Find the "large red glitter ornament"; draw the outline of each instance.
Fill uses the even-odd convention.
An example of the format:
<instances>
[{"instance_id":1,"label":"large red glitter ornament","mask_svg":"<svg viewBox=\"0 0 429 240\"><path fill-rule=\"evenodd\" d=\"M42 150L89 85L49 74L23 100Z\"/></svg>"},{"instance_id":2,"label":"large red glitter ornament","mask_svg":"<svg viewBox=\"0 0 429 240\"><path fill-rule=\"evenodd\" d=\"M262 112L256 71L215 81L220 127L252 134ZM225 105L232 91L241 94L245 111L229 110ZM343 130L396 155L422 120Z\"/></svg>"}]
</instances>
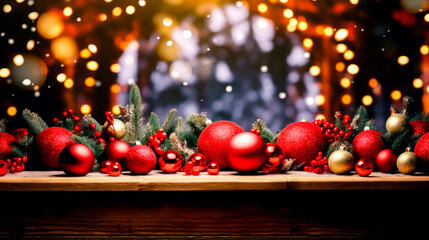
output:
<instances>
[{"instance_id":1,"label":"large red glitter ornament","mask_svg":"<svg viewBox=\"0 0 429 240\"><path fill-rule=\"evenodd\" d=\"M353 149L353 154L356 159L362 159L364 158L368 160L373 164L375 164L375 160L378 153L385 148L385 146L381 138L381 133L377 131L373 130L366 130L358 134L353 141L352 145Z\"/></svg>"},{"instance_id":2,"label":"large red glitter ornament","mask_svg":"<svg viewBox=\"0 0 429 240\"><path fill-rule=\"evenodd\" d=\"M180 169L183 160L180 154L175 151L171 150L168 150L163 153L163 154L159 159L159 166L164 172L171 173L175 173Z\"/></svg>"},{"instance_id":3,"label":"large red glitter ornament","mask_svg":"<svg viewBox=\"0 0 429 240\"><path fill-rule=\"evenodd\" d=\"M118 162L123 165L123 162L129 150L130 150L130 146L125 142L120 140L116 140L109 143L105 146L104 153L104 158L113 162Z\"/></svg>"},{"instance_id":4,"label":"large red glitter ornament","mask_svg":"<svg viewBox=\"0 0 429 240\"><path fill-rule=\"evenodd\" d=\"M360 159L355 165L355 170L358 175L363 177L371 174L373 170L373 164L369 161L365 159Z\"/></svg>"},{"instance_id":5,"label":"large red glitter ornament","mask_svg":"<svg viewBox=\"0 0 429 240\"><path fill-rule=\"evenodd\" d=\"M69 131L60 127L51 127L44 130L37 135L35 139L35 145L36 153L38 157L45 166L51 169L58 169L59 165L59 156L62 150L67 146L75 142L70 138L73 134Z\"/></svg>"},{"instance_id":6,"label":"large red glitter ornament","mask_svg":"<svg viewBox=\"0 0 429 240\"><path fill-rule=\"evenodd\" d=\"M377 154L375 162L378 170L385 173L389 173L393 171L396 167L396 163L397 157L392 149L384 149Z\"/></svg>"},{"instance_id":7,"label":"large red glitter ornament","mask_svg":"<svg viewBox=\"0 0 429 240\"><path fill-rule=\"evenodd\" d=\"M61 152L59 159L59 165L60 169L64 171L66 174L71 175L83 176L89 173L93 168L95 161L94 155L92 151L86 146L82 144L78 143L74 143L64 148Z\"/></svg>"},{"instance_id":8,"label":"large red glitter ornament","mask_svg":"<svg viewBox=\"0 0 429 240\"><path fill-rule=\"evenodd\" d=\"M228 163L227 156L227 149L228 143L230 139L239 133L245 132L242 128L236 124L232 122L226 121L218 121L207 126L202 132L198 140L198 152L203 153L209 162L216 162L221 169L228 168L230 167Z\"/></svg>"},{"instance_id":9,"label":"large red glitter ornament","mask_svg":"<svg viewBox=\"0 0 429 240\"><path fill-rule=\"evenodd\" d=\"M319 152L324 152L328 144L326 136L321 131L317 126L311 123L307 122L297 122L289 125L282 130L279 136L277 141L277 145L282 149L283 154L285 158L289 158L296 159L294 163L295 165L299 165L303 163L306 165L310 165L311 160L315 159L318 155Z\"/></svg>"},{"instance_id":10,"label":"large red glitter ornament","mask_svg":"<svg viewBox=\"0 0 429 240\"><path fill-rule=\"evenodd\" d=\"M429 122L422 120L414 120L416 121L411 121L410 124L414 134L424 135L425 133L429 132Z\"/></svg>"},{"instance_id":11,"label":"large red glitter ornament","mask_svg":"<svg viewBox=\"0 0 429 240\"><path fill-rule=\"evenodd\" d=\"M0 159L3 159L11 156L12 154L12 143L16 141L16 138L11 135L11 134L4 132L0 132Z\"/></svg>"},{"instance_id":12,"label":"large red glitter ornament","mask_svg":"<svg viewBox=\"0 0 429 240\"><path fill-rule=\"evenodd\" d=\"M234 136L229 142L227 150L227 157L229 165L232 169L241 172L255 172L261 169L261 167L268 161L268 156L265 152L266 148L266 144L263 139L259 136L255 134L247 132L243 132L245 133L240 133Z\"/></svg>"},{"instance_id":13,"label":"large red glitter ornament","mask_svg":"<svg viewBox=\"0 0 429 240\"><path fill-rule=\"evenodd\" d=\"M146 174L150 172L155 168L156 164L156 156L152 149L147 146L143 145L136 145L131 148L128 152L125 158L125 164L128 170L135 174Z\"/></svg>"},{"instance_id":14,"label":"large red glitter ornament","mask_svg":"<svg viewBox=\"0 0 429 240\"><path fill-rule=\"evenodd\" d=\"M424 163L427 165L429 165L429 133L426 133L419 139L415 147L414 152L419 159Z\"/></svg>"},{"instance_id":15,"label":"large red glitter ornament","mask_svg":"<svg viewBox=\"0 0 429 240\"><path fill-rule=\"evenodd\" d=\"M5 161L1 160L0 161L0 176L2 176L6 174L8 170L8 165Z\"/></svg>"}]
</instances>

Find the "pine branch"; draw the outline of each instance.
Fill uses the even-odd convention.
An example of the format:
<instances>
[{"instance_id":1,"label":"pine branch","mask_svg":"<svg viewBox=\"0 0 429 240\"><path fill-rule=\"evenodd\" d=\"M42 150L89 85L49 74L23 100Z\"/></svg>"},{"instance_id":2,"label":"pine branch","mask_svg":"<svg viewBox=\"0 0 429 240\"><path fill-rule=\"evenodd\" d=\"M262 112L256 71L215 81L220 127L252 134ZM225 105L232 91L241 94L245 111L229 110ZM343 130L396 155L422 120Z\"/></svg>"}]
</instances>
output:
<instances>
[{"instance_id":1,"label":"pine branch","mask_svg":"<svg viewBox=\"0 0 429 240\"><path fill-rule=\"evenodd\" d=\"M404 152L405 151L407 147L409 147L413 150L419 139L420 139L421 135L415 134L417 135L413 135L411 131L402 131L404 132L396 133L386 132L381 136L383 141L387 148L391 149L398 155Z\"/></svg>"},{"instance_id":2,"label":"pine branch","mask_svg":"<svg viewBox=\"0 0 429 240\"><path fill-rule=\"evenodd\" d=\"M342 139L340 141L334 142L330 144L326 154L325 155L326 158L330 158L328 157L334 152L341 149L341 147L344 147L344 151L345 150L351 153L352 151L352 144L349 142Z\"/></svg>"},{"instance_id":3,"label":"pine branch","mask_svg":"<svg viewBox=\"0 0 429 240\"><path fill-rule=\"evenodd\" d=\"M194 132L190 130L182 130L178 131L176 135L177 135L180 140L185 142L187 143L187 147L191 149L195 149L196 150L198 142L198 136L194 134Z\"/></svg>"},{"instance_id":4,"label":"pine branch","mask_svg":"<svg viewBox=\"0 0 429 240\"><path fill-rule=\"evenodd\" d=\"M7 120L5 119L1 119L0 122L0 132L6 132L6 124Z\"/></svg>"},{"instance_id":5,"label":"pine branch","mask_svg":"<svg viewBox=\"0 0 429 240\"><path fill-rule=\"evenodd\" d=\"M351 125L353 128L352 138L353 138L361 132L365 130L365 127L369 127L371 129L375 129L375 126L373 120L370 119L366 108L364 106L360 106L355 113Z\"/></svg>"},{"instance_id":6,"label":"pine branch","mask_svg":"<svg viewBox=\"0 0 429 240\"><path fill-rule=\"evenodd\" d=\"M30 128L30 129L33 133L37 135L38 134L44 130L48 128L48 126L46 123L38 114L34 113L27 109L25 109L24 111L23 109L22 116L23 118L26 122Z\"/></svg>"},{"instance_id":7,"label":"pine branch","mask_svg":"<svg viewBox=\"0 0 429 240\"><path fill-rule=\"evenodd\" d=\"M12 148L13 155L16 156L20 157L27 156L29 155L32 149L33 137L34 136L29 136L27 135L13 143Z\"/></svg>"},{"instance_id":8,"label":"pine branch","mask_svg":"<svg viewBox=\"0 0 429 240\"><path fill-rule=\"evenodd\" d=\"M186 120L186 122L187 124L197 137L199 137L199 136L204 129L211 123L210 119L207 118L206 113L201 113L199 114L191 114Z\"/></svg>"},{"instance_id":9,"label":"pine branch","mask_svg":"<svg viewBox=\"0 0 429 240\"><path fill-rule=\"evenodd\" d=\"M195 149L188 148L186 140L182 140L176 133L172 133L169 138L169 139L171 143L171 149L178 152L180 154L181 154L185 162L188 160L191 155L195 153ZM191 135L194 136L196 135Z\"/></svg>"},{"instance_id":10,"label":"pine branch","mask_svg":"<svg viewBox=\"0 0 429 240\"><path fill-rule=\"evenodd\" d=\"M253 124L253 128L260 130L260 135L263 140L267 143L273 142L274 140L274 136L272 132L266 125L264 121L260 119L257 119Z\"/></svg>"},{"instance_id":11,"label":"pine branch","mask_svg":"<svg viewBox=\"0 0 429 240\"><path fill-rule=\"evenodd\" d=\"M171 109L166 119L163 124L163 127L162 127L164 131L168 136L176 130L179 125L179 118L177 113L177 109Z\"/></svg>"},{"instance_id":12,"label":"pine branch","mask_svg":"<svg viewBox=\"0 0 429 240\"><path fill-rule=\"evenodd\" d=\"M99 159L99 158L103 152L105 146L103 145L105 144L100 143L97 141L91 138L84 136L82 136L74 135L70 137L76 142L88 146L86 147L90 148L94 155L95 159Z\"/></svg>"},{"instance_id":13,"label":"pine branch","mask_svg":"<svg viewBox=\"0 0 429 240\"><path fill-rule=\"evenodd\" d=\"M148 140L148 138L154 134L161 128L158 115L156 113L152 112L149 118L149 120L142 139L138 140L142 143L146 143Z\"/></svg>"},{"instance_id":14,"label":"pine branch","mask_svg":"<svg viewBox=\"0 0 429 240\"><path fill-rule=\"evenodd\" d=\"M94 129L102 134L103 134L102 125L95 119L89 114L85 115L84 115L81 120L81 126L83 134L83 135L80 136L86 136L90 138L92 138L94 137L94 133L92 127L91 129L90 123L94 123L96 125L96 129Z\"/></svg>"},{"instance_id":15,"label":"pine branch","mask_svg":"<svg viewBox=\"0 0 429 240\"><path fill-rule=\"evenodd\" d=\"M140 90L136 84L132 84L130 88L129 100L129 104L127 108L127 111L130 121L127 129L130 135L129 137L130 137L131 142L135 143L135 141L142 139L144 136L144 126L143 109L144 111L141 95Z\"/></svg>"}]
</instances>

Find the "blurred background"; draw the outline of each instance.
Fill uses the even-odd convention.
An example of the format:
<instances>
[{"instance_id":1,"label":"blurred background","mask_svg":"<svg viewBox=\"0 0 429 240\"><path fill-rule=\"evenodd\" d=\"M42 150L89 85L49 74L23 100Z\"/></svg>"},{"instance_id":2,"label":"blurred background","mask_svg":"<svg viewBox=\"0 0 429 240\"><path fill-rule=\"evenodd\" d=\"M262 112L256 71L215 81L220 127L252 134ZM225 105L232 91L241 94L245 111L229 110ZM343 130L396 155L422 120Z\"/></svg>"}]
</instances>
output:
<instances>
[{"instance_id":1,"label":"blurred background","mask_svg":"<svg viewBox=\"0 0 429 240\"><path fill-rule=\"evenodd\" d=\"M352 114L359 105L365 105L379 129L383 129L391 105L401 109L403 96L411 96L414 100L412 107L417 111L429 112L429 0L202 0L2 0L0 4L0 118L7 118L11 129L25 126L19 114L26 108L38 113L51 125L53 117L59 117L68 107L80 114L92 114L99 122L104 122L104 112L110 110L119 115L119 106L127 105L129 85L135 83L140 86L147 116L153 110L163 119L171 108L177 108L183 118L195 112L206 112L212 120L232 120L247 130L257 118L262 118L274 132L292 122L325 118L332 121L335 111Z\"/></svg>"}]
</instances>

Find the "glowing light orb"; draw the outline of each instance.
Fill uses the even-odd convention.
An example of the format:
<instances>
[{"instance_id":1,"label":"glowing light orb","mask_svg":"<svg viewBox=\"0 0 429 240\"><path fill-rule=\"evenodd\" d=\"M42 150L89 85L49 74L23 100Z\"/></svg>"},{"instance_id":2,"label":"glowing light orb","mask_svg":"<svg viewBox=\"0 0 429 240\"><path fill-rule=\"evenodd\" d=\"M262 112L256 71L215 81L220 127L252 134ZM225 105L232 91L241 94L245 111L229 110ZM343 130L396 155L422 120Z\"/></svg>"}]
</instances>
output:
<instances>
[{"instance_id":1,"label":"glowing light orb","mask_svg":"<svg viewBox=\"0 0 429 240\"><path fill-rule=\"evenodd\" d=\"M116 94L120 92L121 88L119 85L120 84L113 84L110 89L111 92Z\"/></svg>"},{"instance_id":2,"label":"glowing light orb","mask_svg":"<svg viewBox=\"0 0 429 240\"><path fill-rule=\"evenodd\" d=\"M337 30L334 37L336 41L342 41L346 39L348 35L348 30L343 28L338 30Z\"/></svg>"},{"instance_id":3,"label":"glowing light orb","mask_svg":"<svg viewBox=\"0 0 429 240\"><path fill-rule=\"evenodd\" d=\"M424 84L422 80L423 79L417 78L413 80L413 86L417 89L422 88Z\"/></svg>"},{"instance_id":4,"label":"glowing light orb","mask_svg":"<svg viewBox=\"0 0 429 240\"><path fill-rule=\"evenodd\" d=\"M120 16L122 13L122 9L119 7L115 7L112 11L112 15L116 17Z\"/></svg>"},{"instance_id":5,"label":"glowing light orb","mask_svg":"<svg viewBox=\"0 0 429 240\"><path fill-rule=\"evenodd\" d=\"M67 36L63 36L53 40L51 44L51 50L55 58L59 60L64 63L70 63L77 58L78 54L78 48L76 42L71 38Z\"/></svg>"},{"instance_id":6,"label":"glowing light orb","mask_svg":"<svg viewBox=\"0 0 429 240\"><path fill-rule=\"evenodd\" d=\"M424 20L427 22L429 22L429 13L424 16Z\"/></svg>"},{"instance_id":7,"label":"glowing light orb","mask_svg":"<svg viewBox=\"0 0 429 240\"><path fill-rule=\"evenodd\" d=\"M14 55L13 62L16 66L20 66L24 64L24 57L20 54L19 54L15 56Z\"/></svg>"},{"instance_id":8,"label":"glowing light orb","mask_svg":"<svg viewBox=\"0 0 429 240\"><path fill-rule=\"evenodd\" d=\"M368 106L372 104L373 102L373 98L369 95L365 95L362 99L362 103L363 105Z\"/></svg>"},{"instance_id":9,"label":"glowing light orb","mask_svg":"<svg viewBox=\"0 0 429 240\"><path fill-rule=\"evenodd\" d=\"M58 74L56 78L58 82L62 83L63 82L67 79L67 77L65 73L61 73L59 74Z\"/></svg>"},{"instance_id":10,"label":"glowing light orb","mask_svg":"<svg viewBox=\"0 0 429 240\"><path fill-rule=\"evenodd\" d=\"M88 70L93 71L94 71L98 70L99 66L98 62L97 62L93 60L88 62L87 62L86 66Z\"/></svg>"},{"instance_id":11,"label":"glowing light orb","mask_svg":"<svg viewBox=\"0 0 429 240\"><path fill-rule=\"evenodd\" d=\"M347 68L347 72L353 75L356 75L359 71L359 67L355 64L350 64Z\"/></svg>"},{"instance_id":12,"label":"glowing light orb","mask_svg":"<svg viewBox=\"0 0 429 240\"><path fill-rule=\"evenodd\" d=\"M88 45L88 49L91 53L95 53L93 54L97 53L98 49L96 45L94 44L90 44Z\"/></svg>"},{"instance_id":13,"label":"glowing light orb","mask_svg":"<svg viewBox=\"0 0 429 240\"><path fill-rule=\"evenodd\" d=\"M309 38L305 38L303 41L303 46L306 48L311 48L313 45L313 41Z\"/></svg>"},{"instance_id":14,"label":"glowing light orb","mask_svg":"<svg viewBox=\"0 0 429 240\"><path fill-rule=\"evenodd\" d=\"M80 52L80 57L86 59L90 57L91 56L91 52L87 49L85 48L84 50L83 48Z\"/></svg>"},{"instance_id":15,"label":"glowing light orb","mask_svg":"<svg viewBox=\"0 0 429 240\"><path fill-rule=\"evenodd\" d=\"M92 77L87 77L84 82L85 86L89 87L93 87L96 83L95 79Z\"/></svg>"},{"instance_id":16,"label":"glowing light orb","mask_svg":"<svg viewBox=\"0 0 429 240\"><path fill-rule=\"evenodd\" d=\"M115 63L110 66L110 70L114 73L119 73L121 69L121 65L117 63Z\"/></svg>"},{"instance_id":17,"label":"glowing light orb","mask_svg":"<svg viewBox=\"0 0 429 240\"><path fill-rule=\"evenodd\" d=\"M35 44L34 40L29 40L26 45L27 50L30 51L33 49L34 49Z\"/></svg>"},{"instance_id":18,"label":"glowing light orb","mask_svg":"<svg viewBox=\"0 0 429 240\"><path fill-rule=\"evenodd\" d=\"M131 5L127 6L125 10L127 14L131 15L135 13L135 7Z\"/></svg>"},{"instance_id":19,"label":"glowing light orb","mask_svg":"<svg viewBox=\"0 0 429 240\"><path fill-rule=\"evenodd\" d=\"M11 12L12 8L11 5L7 4L3 6L3 9L4 13L8 13Z\"/></svg>"},{"instance_id":20,"label":"glowing light orb","mask_svg":"<svg viewBox=\"0 0 429 240\"><path fill-rule=\"evenodd\" d=\"M28 15L28 17L29 19L34 21L35 20L39 17L39 13L34 11L32 13L31 11Z\"/></svg>"},{"instance_id":21,"label":"glowing light orb","mask_svg":"<svg viewBox=\"0 0 429 240\"><path fill-rule=\"evenodd\" d=\"M423 55L427 55L429 52L429 47L426 45L422 45L420 49L420 53Z\"/></svg>"},{"instance_id":22,"label":"glowing light orb","mask_svg":"<svg viewBox=\"0 0 429 240\"><path fill-rule=\"evenodd\" d=\"M320 67L319 67L315 65L311 67L310 66L309 72L312 76L316 76L320 75L321 71Z\"/></svg>"},{"instance_id":23,"label":"glowing light orb","mask_svg":"<svg viewBox=\"0 0 429 240\"><path fill-rule=\"evenodd\" d=\"M37 22L37 30L41 36L47 39L52 39L57 37L63 32L64 28L64 24L61 18L57 13L51 12L46 12L40 16Z\"/></svg>"},{"instance_id":24,"label":"glowing light orb","mask_svg":"<svg viewBox=\"0 0 429 240\"><path fill-rule=\"evenodd\" d=\"M23 90L29 90L27 91L33 90L33 85L43 86L47 75L48 69L44 61L40 58L36 56L28 54L22 54L22 60L19 56L19 63L20 64L16 65L17 61L16 59L13 60L14 64L11 64L11 68L10 73L12 80L12 84L17 87Z\"/></svg>"},{"instance_id":25,"label":"glowing light orb","mask_svg":"<svg viewBox=\"0 0 429 240\"><path fill-rule=\"evenodd\" d=\"M290 9L285 9L283 12L283 16L286 18L292 18L294 14L294 12Z\"/></svg>"},{"instance_id":26,"label":"glowing light orb","mask_svg":"<svg viewBox=\"0 0 429 240\"><path fill-rule=\"evenodd\" d=\"M352 101L352 97L348 94L344 94L341 99L341 102L345 105L349 105Z\"/></svg>"},{"instance_id":27,"label":"glowing light orb","mask_svg":"<svg viewBox=\"0 0 429 240\"><path fill-rule=\"evenodd\" d=\"M326 120L326 118L324 114L317 114L315 118L316 119L321 119Z\"/></svg>"},{"instance_id":28,"label":"glowing light orb","mask_svg":"<svg viewBox=\"0 0 429 240\"><path fill-rule=\"evenodd\" d=\"M119 105L116 105L112 107L112 113L116 115L120 115L121 114L121 110Z\"/></svg>"},{"instance_id":29,"label":"glowing light orb","mask_svg":"<svg viewBox=\"0 0 429 240\"><path fill-rule=\"evenodd\" d=\"M340 72L344 71L345 67L345 64L343 62L339 62L335 65L335 69L339 72Z\"/></svg>"},{"instance_id":30,"label":"glowing light orb","mask_svg":"<svg viewBox=\"0 0 429 240\"><path fill-rule=\"evenodd\" d=\"M368 83L371 88L373 88L377 87L378 83L378 82L375 78L371 78Z\"/></svg>"},{"instance_id":31,"label":"glowing light orb","mask_svg":"<svg viewBox=\"0 0 429 240\"><path fill-rule=\"evenodd\" d=\"M2 78L6 78L10 76L10 70L7 68L1 68L0 71L0 77Z\"/></svg>"},{"instance_id":32,"label":"glowing light orb","mask_svg":"<svg viewBox=\"0 0 429 240\"><path fill-rule=\"evenodd\" d=\"M349 88L351 86L351 82L350 79L346 78L342 78L340 81L340 85L344 88Z\"/></svg>"},{"instance_id":33,"label":"glowing light orb","mask_svg":"<svg viewBox=\"0 0 429 240\"><path fill-rule=\"evenodd\" d=\"M7 108L7 112L8 116L11 116L12 117L16 115L17 113L17 108L15 106L11 106Z\"/></svg>"},{"instance_id":34,"label":"glowing light orb","mask_svg":"<svg viewBox=\"0 0 429 240\"><path fill-rule=\"evenodd\" d=\"M192 67L190 63L188 61L184 60L174 60L170 66L169 71L170 76L177 81L181 81L184 82L190 80L190 79L192 76Z\"/></svg>"},{"instance_id":35,"label":"glowing light orb","mask_svg":"<svg viewBox=\"0 0 429 240\"><path fill-rule=\"evenodd\" d=\"M268 11L268 6L266 4L262 3L261 3L259 4L258 4L257 8L259 12L264 13Z\"/></svg>"},{"instance_id":36,"label":"glowing light orb","mask_svg":"<svg viewBox=\"0 0 429 240\"><path fill-rule=\"evenodd\" d=\"M399 57L398 57L397 61L399 65L405 65L409 63L409 58L407 56L403 55Z\"/></svg>"},{"instance_id":37,"label":"glowing light orb","mask_svg":"<svg viewBox=\"0 0 429 240\"><path fill-rule=\"evenodd\" d=\"M325 37L326 36L328 36L329 37L333 35L333 28L331 27L326 27L324 30Z\"/></svg>"},{"instance_id":38,"label":"glowing light orb","mask_svg":"<svg viewBox=\"0 0 429 240\"><path fill-rule=\"evenodd\" d=\"M402 94L399 90L396 90L392 91L390 95L393 100L397 100L396 101L401 99L402 95Z\"/></svg>"},{"instance_id":39,"label":"glowing light orb","mask_svg":"<svg viewBox=\"0 0 429 240\"><path fill-rule=\"evenodd\" d=\"M74 82L73 79L69 78L65 80L64 83L64 87L68 89L72 88L74 86Z\"/></svg>"},{"instance_id":40,"label":"glowing light orb","mask_svg":"<svg viewBox=\"0 0 429 240\"><path fill-rule=\"evenodd\" d=\"M319 106L323 105L324 104L326 100L324 96L322 95L317 95L315 98L315 103Z\"/></svg>"},{"instance_id":41,"label":"glowing light orb","mask_svg":"<svg viewBox=\"0 0 429 240\"><path fill-rule=\"evenodd\" d=\"M304 31L308 28L308 24L305 22L303 21L298 24L298 29L302 31Z\"/></svg>"},{"instance_id":42,"label":"glowing light orb","mask_svg":"<svg viewBox=\"0 0 429 240\"><path fill-rule=\"evenodd\" d=\"M350 50L348 50L344 53L343 57L344 55L344 59L348 60L352 60L354 57L354 52Z\"/></svg>"},{"instance_id":43,"label":"glowing light orb","mask_svg":"<svg viewBox=\"0 0 429 240\"><path fill-rule=\"evenodd\" d=\"M69 17L67 16L71 16L73 13L73 9L71 7L67 7L63 9L63 15Z\"/></svg>"},{"instance_id":44,"label":"glowing light orb","mask_svg":"<svg viewBox=\"0 0 429 240\"><path fill-rule=\"evenodd\" d=\"M87 114L91 113L92 110L90 105L86 104L83 104L80 109L81 113L86 115Z\"/></svg>"},{"instance_id":45,"label":"glowing light orb","mask_svg":"<svg viewBox=\"0 0 429 240\"><path fill-rule=\"evenodd\" d=\"M180 46L178 44L174 44L173 40L163 39L158 43L157 50L156 48L159 57L165 61L167 61L168 62L173 60L180 56L181 50Z\"/></svg>"}]
</instances>

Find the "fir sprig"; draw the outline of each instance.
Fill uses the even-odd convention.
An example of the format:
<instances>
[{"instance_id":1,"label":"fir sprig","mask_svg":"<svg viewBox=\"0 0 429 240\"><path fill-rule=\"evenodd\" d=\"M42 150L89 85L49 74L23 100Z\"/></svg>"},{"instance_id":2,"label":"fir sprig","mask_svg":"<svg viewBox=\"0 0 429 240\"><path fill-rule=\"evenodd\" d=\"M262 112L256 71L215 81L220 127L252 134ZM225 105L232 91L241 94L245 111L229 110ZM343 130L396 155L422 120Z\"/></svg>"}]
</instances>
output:
<instances>
[{"instance_id":1,"label":"fir sprig","mask_svg":"<svg viewBox=\"0 0 429 240\"><path fill-rule=\"evenodd\" d=\"M126 122L127 131L129 134L130 144L134 145L136 141L141 141L145 136L145 130L143 114L143 110L144 110L140 91L137 85L133 84L130 88L129 100L129 104L127 108L127 112L130 120L127 124Z\"/></svg>"},{"instance_id":2,"label":"fir sprig","mask_svg":"<svg viewBox=\"0 0 429 240\"><path fill-rule=\"evenodd\" d=\"M95 119L89 114L82 116L81 122L82 134L80 135L86 136L92 138L94 137L94 130L91 128L90 123L94 123L96 126L95 132L96 130L102 134L103 133L102 129L102 125Z\"/></svg>"},{"instance_id":3,"label":"fir sprig","mask_svg":"<svg viewBox=\"0 0 429 240\"><path fill-rule=\"evenodd\" d=\"M29 127L32 132L37 135L38 134L49 127L46 123L38 114L34 113L27 109L25 109L24 111L23 109L22 116L24 120L25 120Z\"/></svg>"},{"instance_id":4,"label":"fir sprig","mask_svg":"<svg viewBox=\"0 0 429 240\"><path fill-rule=\"evenodd\" d=\"M370 130L376 130L374 120L370 119L367 110L364 106L360 106L356 111L352 121L351 125L353 128L352 138L353 138L361 132L367 129Z\"/></svg>"},{"instance_id":5,"label":"fir sprig","mask_svg":"<svg viewBox=\"0 0 429 240\"><path fill-rule=\"evenodd\" d=\"M413 135L411 131L407 130L406 131L395 133L388 132L384 133L381 137L383 141L387 148L391 149L398 155L402 153L406 150L407 147L410 147L413 152L414 148L421 136L422 135L416 134Z\"/></svg>"},{"instance_id":6,"label":"fir sprig","mask_svg":"<svg viewBox=\"0 0 429 240\"><path fill-rule=\"evenodd\" d=\"M14 156L18 157L29 156L31 152L32 148L33 138L33 136L29 136L27 135L22 138L18 140L12 144L12 151Z\"/></svg>"},{"instance_id":7,"label":"fir sprig","mask_svg":"<svg viewBox=\"0 0 429 240\"><path fill-rule=\"evenodd\" d=\"M257 129L255 130L260 130L260 136L266 143L270 143L274 141L274 136L272 132L266 125L264 121L260 119L257 119L253 124L253 128Z\"/></svg>"},{"instance_id":8,"label":"fir sprig","mask_svg":"<svg viewBox=\"0 0 429 240\"><path fill-rule=\"evenodd\" d=\"M192 132L198 137L205 128L211 123L210 119L207 118L206 113L202 113L198 114L192 114L186 119L186 123L189 127Z\"/></svg>"},{"instance_id":9,"label":"fir sprig","mask_svg":"<svg viewBox=\"0 0 429 240\"><path fill-rule=\"evenodd\" d=\"M177 109L171 109L165 121L164 122L162 127L164 131L168 136L176 130L179 125L179 118L177 113Z\"/></svg>"},{"instance_id":10,"label":"fir sprig","mask_svg":"<svg viewBox=\"0 0 429 240\"><path fill-rule=\"evenodd\" d=\"M352 144L345 140L341 139L338 141L334 142L331 144L330 144L326 154L325 155L326 158L330 158L328 157L334 152L341 149L343 146L344 150L345 150L351 153L352 153Z\"/></svg>"},{"instance_id":11,"label":"fir sprig","mask_svg":"<svg viewBox=\"0 0 429 240\"><path fill-rule=\"evenodd\" d=\"M6 124L7 120L5 119L1 119L0 122L0 132L6 132Z\"/></svg>"}]
</instances>

